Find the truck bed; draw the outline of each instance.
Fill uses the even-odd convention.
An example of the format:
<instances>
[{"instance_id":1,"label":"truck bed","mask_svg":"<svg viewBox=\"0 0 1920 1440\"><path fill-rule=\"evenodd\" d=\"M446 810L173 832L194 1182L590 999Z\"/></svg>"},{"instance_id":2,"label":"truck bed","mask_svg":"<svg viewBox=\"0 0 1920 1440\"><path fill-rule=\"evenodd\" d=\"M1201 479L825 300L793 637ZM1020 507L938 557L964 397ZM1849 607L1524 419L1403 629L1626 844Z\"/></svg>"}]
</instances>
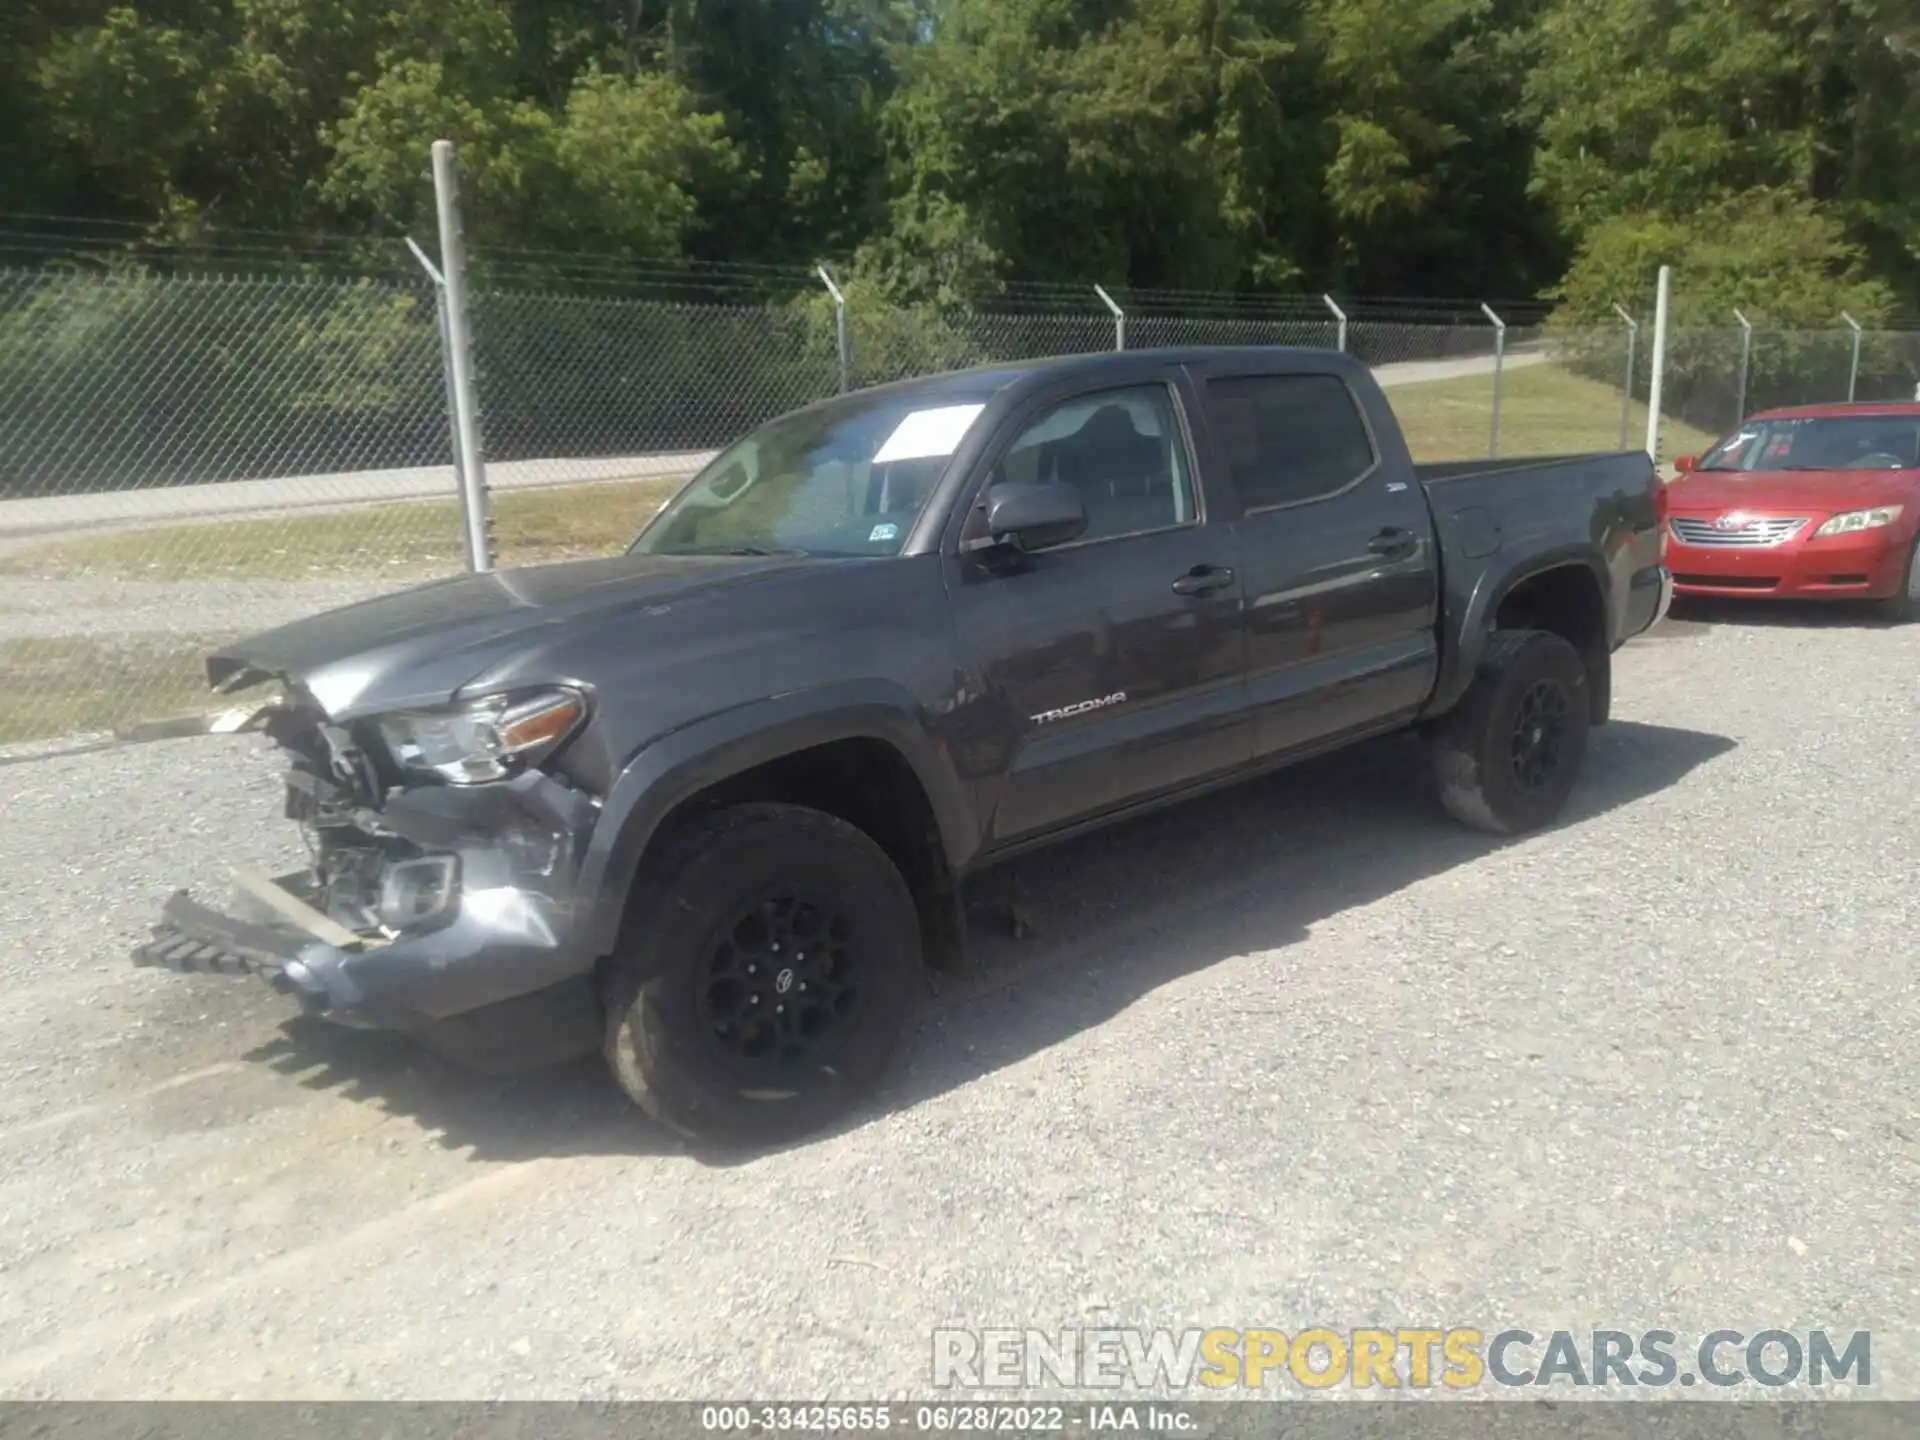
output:
<instances>
[{"instance_id":1,"label":"truck bed","mask_svg":"<svg viewBox=\"0 0 1920 1440\"><path fill-rule=\"evenodd\" d=\"M1642 451L1602 451L1540 456L1528 456L1417 463L1413 467L1421 483L1429 485L1475 476L1492 475L1525 469L1557 469L1574 466L1586 466L1598 461L1616 461L1629 456L1645 457Z\"/></svg>"}]
</instances>

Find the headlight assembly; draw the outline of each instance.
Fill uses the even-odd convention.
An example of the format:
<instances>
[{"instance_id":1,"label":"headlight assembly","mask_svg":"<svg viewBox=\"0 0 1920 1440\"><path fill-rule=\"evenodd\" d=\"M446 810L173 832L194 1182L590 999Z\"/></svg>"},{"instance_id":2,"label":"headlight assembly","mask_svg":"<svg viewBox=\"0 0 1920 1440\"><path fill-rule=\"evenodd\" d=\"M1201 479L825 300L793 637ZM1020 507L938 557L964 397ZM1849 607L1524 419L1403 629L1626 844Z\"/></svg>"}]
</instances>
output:
<instances>
[{"instance_id":1,"label":"headlight assembly","mask_svg":"<svg viewBox=\"0 0 1920 1440\"><path fill-rule=\"evenodd\" d=\"M376 723L386 749L400 769L419 775L434 774L454 784L475 784L503 778L521 766L536 764L557 749L579 726L587 713L586 697L571 689L553 688L533 692L487 697L462 705L432 710L401 712L379 718Z\"/></svg>"},{"instance_id":2,"label":"headlight assembly","mask_svg":"<svg viewBox=\"0 0 1920 1440\"><path fill-rule=\"evenodd\" d=\"M1832 516L1815 531L1815 538L1853 533L1858 531L1889 526L1901 516L1903 507L1894 505L1890 506L1841 513Z\"/></svg>"}]
</instances>

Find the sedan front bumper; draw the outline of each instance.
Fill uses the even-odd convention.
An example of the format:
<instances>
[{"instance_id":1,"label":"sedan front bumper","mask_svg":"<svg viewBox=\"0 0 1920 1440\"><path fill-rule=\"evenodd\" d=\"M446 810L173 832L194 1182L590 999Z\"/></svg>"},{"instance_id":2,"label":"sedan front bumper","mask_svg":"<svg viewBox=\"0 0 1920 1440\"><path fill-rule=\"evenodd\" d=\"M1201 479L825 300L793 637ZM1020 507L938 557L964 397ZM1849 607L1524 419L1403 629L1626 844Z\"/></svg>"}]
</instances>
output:
<instances>
[{"instance_id":1,"label":"sedan front bumper","mask_svg":"<svg viewBox=\"0 0 1920 1440\"><path fill-rule=\"evenodd\" d=\"M1665 557L1680 595L1794 599L1884 599L1898 593L1903 585L1908 541L1882 530L1822 538L1798 538L1779 545L1733 546L1693 546L1669 535Z\"/></svg>"}]
</instances>

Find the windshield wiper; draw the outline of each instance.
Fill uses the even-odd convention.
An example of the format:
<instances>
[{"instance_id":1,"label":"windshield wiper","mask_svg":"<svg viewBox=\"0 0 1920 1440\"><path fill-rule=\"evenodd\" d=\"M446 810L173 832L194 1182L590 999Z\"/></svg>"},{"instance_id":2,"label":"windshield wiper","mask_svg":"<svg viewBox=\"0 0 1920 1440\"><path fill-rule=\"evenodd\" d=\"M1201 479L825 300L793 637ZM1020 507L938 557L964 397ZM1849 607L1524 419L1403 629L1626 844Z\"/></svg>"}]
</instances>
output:
<instances>
[{"instance_id":1,"label":"windshield wiper","mask_svg":"<svg viewBox=\"0 0 1920 1440\"><path fill-rule=\"evenodd\" d=\"M765 557L770 556L806 556L809 552L798 548L770 548L748 545L724 545L681 548L665 553L681 555L736 556Z\"/></svg>"}]
</instances>

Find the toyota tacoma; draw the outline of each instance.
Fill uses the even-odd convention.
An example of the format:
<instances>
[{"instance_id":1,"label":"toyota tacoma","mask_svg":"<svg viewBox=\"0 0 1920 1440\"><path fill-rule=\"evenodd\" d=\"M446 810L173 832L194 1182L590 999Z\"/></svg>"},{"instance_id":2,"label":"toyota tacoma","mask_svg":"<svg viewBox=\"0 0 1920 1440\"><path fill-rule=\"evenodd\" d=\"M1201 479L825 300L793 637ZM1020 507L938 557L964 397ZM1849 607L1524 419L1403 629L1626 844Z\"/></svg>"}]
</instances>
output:
<instances>
[{"instance_id":1,"label":"toyota tacoma","mask_svg":"<svg viewBox=\"0 0 1920 1440\"><path fill-rule=\"evenodd\" d=\"M319 1016L399 1031L485 1069L528 1067L597 1048L638 1105L680 1132L739 1143L815 1129L873 1086L911 1018L922 968L965 963L964 881L1009 856L1216 786L1398 729L1426 736L1443 805L1466 825L1509 835L1551 822L1574 786L1591 728L1608 719L1613 652L1664 614L1673 590L1661 557L1665 491L1641 452L1419 466L1368 368L1338 352L1221 347L1084 356L945 374L842 395L773 420L718 454L617 556L453 578L290 624L218 651L206 666L216 692L260 689L237 713L287 752L286 815L306 831L313 863L292 876L241 876L224 910L175 893L137 963L260 977Z\"/></svg>"}]
</instances>

